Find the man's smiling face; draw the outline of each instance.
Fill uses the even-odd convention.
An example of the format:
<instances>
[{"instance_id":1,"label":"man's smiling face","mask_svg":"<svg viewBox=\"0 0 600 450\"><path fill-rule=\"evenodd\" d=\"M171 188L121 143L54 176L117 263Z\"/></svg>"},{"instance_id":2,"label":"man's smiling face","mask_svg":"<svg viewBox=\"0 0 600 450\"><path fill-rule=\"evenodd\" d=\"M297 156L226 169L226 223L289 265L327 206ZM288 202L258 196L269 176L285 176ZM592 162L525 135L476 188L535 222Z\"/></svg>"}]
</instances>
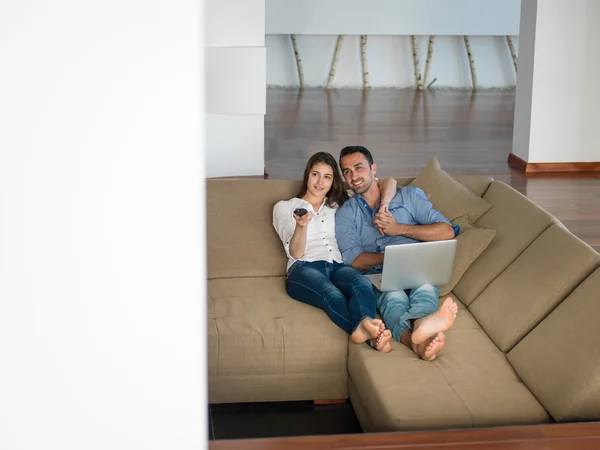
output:
<instances>
[{"instance_id":1,"label":"man's smiling face","mask_svg":"<svg viewBox=\"0 0 600 450\"><path fill-rule=\"evenodd\" d=\"M343 157L340 162L342 173L347 184L356 194L363 194L370 189L375 178L376 170L376 165L369 166L369 163L366 157L362 153L358 152Z\"/></svg>"}]
</instances>

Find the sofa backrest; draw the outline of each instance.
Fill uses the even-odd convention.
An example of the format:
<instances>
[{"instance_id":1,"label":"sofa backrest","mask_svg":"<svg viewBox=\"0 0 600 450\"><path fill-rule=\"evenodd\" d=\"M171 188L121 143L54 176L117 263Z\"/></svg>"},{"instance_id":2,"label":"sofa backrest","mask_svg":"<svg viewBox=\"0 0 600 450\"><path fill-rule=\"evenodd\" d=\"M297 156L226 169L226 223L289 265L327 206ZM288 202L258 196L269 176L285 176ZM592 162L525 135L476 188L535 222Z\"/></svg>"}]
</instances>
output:
<instances>
[{"instance_id":1,"label":"sofa backrest","mask_svg":"<svg viewBox=\"0 0 600 450\"><path fill-rule=\"evenodd\" d=\"M520 193L504 183L494 180L482 197L494 206L475 222L478 227L496 230L496 236L488 247L469 268L452 291L465 305L469 305L539 236L553 223L553 217L548 213Z\"/></svg>"},{"instance_id":2,"label":"sofa backrest","mask_svg":"<svg viewBox=\"0 0 600 450\"><path fill-rule=\"evenodd\" d=\"M209 279L220 278L265 276L284 276L286 272L287 259L281 242L272 225L272 215L273 207L279 200L293 198L301 185L300 181L278 180L241 180L207 180L207 275Z\"/></svg>"},{"instance_id":3,"label":"sofa backrest","mask_svg":"<svg viewBox=\"0 0 600 450\"><path fill-rule=\"evenodd\" d=\"M468 306L469 310L499 349L505 352L509 351L567 297L586 278L600 265L600 255L588 245L560 226L553 224L537 238Z\"/></svg>"},{"instance_id":4,"label":"sofa backrest","mask_svg":"<svg viewBox=\"0 0 600 450\"><path fill-rule=\"evenodd\" d=\"M520 377L535 396L557 422L596 420L600 417L600 352L598 348L600 340L600 268L587 278L546 318L515 346L507 355L509 361Z\"/></svg>"},{"instance_id":5,"label":"sofa backrest","mask_svg":"<svg viewBox=\"0 0 600 450\"><path fill-rule=\"evenodd\" d=\"M504 351L516 372L548 412L558 421L585 420L597 420L600 415L600 353L597 348L600 337L600 254L567 230L562 223L518 192L501 182L494 181L482 197L492 203L493 207L476 222L477 226L496 230L496 236L485 252L474 262L454 289L456 296L467 305L469 311L500 350Z\"/></svg>"},{"instance_id":6,"label":"sofa backrest","mask_svg":"<svg viewBox=\"0 0 600 450\"><path fill-rule=\"evenodd\" d=\"M459 176L452 177L474 194L480 197L482 197L487 190L494 179L491 177L483 175L459 175ZM396 180L399 186L405 186L410 184L415 178L413 177L397 177Z\"/></svg>"},{"instance_id":7,"label":"sofa backrest","mask_svg":"<svg viewBox=\"0 0 600 450\"><path fill-rule=\"evenodd\" d=\"M276 202L294 197L300 189L301 180L260 180L228 179L212 180L208 179L207 185L207 274L209 279L222 278L266 276L284 276L286 272L287 259L280 241L272 225L272 209ZM482 195L489 185L492 179L486 176L468 175L455 178L478 195ZM409 177L396 178L399 186L408 185L415 178Z\"/></svg>"}]
</instances>

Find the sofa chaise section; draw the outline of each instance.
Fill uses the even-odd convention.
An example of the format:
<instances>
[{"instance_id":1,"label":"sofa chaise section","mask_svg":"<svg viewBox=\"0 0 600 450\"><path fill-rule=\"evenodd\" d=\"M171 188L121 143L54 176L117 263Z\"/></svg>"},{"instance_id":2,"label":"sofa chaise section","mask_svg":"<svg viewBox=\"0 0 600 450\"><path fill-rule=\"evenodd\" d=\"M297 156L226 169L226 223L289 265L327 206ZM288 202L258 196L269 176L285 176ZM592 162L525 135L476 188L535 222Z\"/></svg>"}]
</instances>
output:
<instances>
[{"instance_id":1,"label":"sofa chaise section","mask_svg":"<svg viewBox=\"0 0 600 450\"><path fill-rule=\"evenodd\" d=\"M277 201L295 196L300 185L300 181L268 180L210 180L207 184L208 309L209 401L215 403L342 399L348 397L347 370L348 336L329 320L325 312L289 298L285 290L285 281L287 258L272 225L272 208Z\"/></svg>"},{"instance_id":2,"label":"sofa chaise section","mask_svg":"<svg viewBox=\"0 0 600 450\"><path fill-rule=\"evenodd\" d=\"M350 375L350 398L364 431L373 432L478 427L505 425L537 424L550 421L548 414L520 379L502 352L497 349L461 302L456 326L447 332L447 345L440 357L429 363L422 362L404 345L393 342L393 353L385 355L370 351L366 346L350 344L348 368Z\"/></svg>"},{"instance_id":3,"label":"sofa chaise section","mask_svg":"<svg viewBox=\"0 0 600 450\"><path fill-rule=\"evenodd\" d=\"M212 403L281 401L292 400L337 399L347 397L347 362L348 336L332 323L322 311L289 298L285 290L285 282L283 277L229 278L210 280L208 284L209 302L209 399Z\"/></svg>"}]
</instances>

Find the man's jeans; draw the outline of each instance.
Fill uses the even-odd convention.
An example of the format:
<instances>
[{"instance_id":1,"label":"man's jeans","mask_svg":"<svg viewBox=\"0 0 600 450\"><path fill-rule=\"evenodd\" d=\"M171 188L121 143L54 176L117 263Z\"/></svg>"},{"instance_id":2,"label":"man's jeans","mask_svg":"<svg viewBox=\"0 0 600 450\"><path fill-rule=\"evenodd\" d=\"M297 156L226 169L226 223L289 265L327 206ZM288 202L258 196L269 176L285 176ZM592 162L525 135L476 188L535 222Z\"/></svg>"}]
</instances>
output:
<instances>
[{"instance_id":1,"label":"man's jeans","mask_svg":"<svg viewBox=\"0 0 600 450\"><path fill-rule=\"evenodd\" d=\"M412 328L410 321L412 319L418 319L428 315L438 310L439 287L434 286L430 284L427 284L414 289L398 291L382 292L376 289L377 307L387 327L391 331L393 338L399 341L403 332Z\"/></svg>"},{"instance_id":2,"label":"man's jeans","mask_svg":"<svg viewBox=\"0 0 600 450\"><path fill-rule=\"evenodd\" d=\"M372 284L360 271L343 263L320 261L311 262L297 261L289 268L286 286L286 290L291 297L304 303L323 309L334 323L349 334L353 332L364 318L376 318L376 311L375 292Z\"/></svg>"}]
</instances>

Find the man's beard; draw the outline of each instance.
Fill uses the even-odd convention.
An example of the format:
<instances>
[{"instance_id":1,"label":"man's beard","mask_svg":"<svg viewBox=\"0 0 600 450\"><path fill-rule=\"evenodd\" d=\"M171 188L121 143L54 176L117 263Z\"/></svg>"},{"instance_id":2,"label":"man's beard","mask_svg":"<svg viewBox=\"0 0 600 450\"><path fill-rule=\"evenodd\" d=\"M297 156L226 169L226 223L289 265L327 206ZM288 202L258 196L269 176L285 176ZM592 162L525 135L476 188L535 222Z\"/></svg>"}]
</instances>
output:
<instances>
[{"instance_id":1,"label":"man's beard","mask_svg":"<svg viewBox=\"0 0 600 450\"><path fill-rule=\"evenodd\" d=\"M370 188L372 184L372 178L368 180L364 178L361 180L363 181L361 185L356 187L352 184L351 183L350 187L356 194L362 194L368 191Z\"/></svg>"}]
</instances>

